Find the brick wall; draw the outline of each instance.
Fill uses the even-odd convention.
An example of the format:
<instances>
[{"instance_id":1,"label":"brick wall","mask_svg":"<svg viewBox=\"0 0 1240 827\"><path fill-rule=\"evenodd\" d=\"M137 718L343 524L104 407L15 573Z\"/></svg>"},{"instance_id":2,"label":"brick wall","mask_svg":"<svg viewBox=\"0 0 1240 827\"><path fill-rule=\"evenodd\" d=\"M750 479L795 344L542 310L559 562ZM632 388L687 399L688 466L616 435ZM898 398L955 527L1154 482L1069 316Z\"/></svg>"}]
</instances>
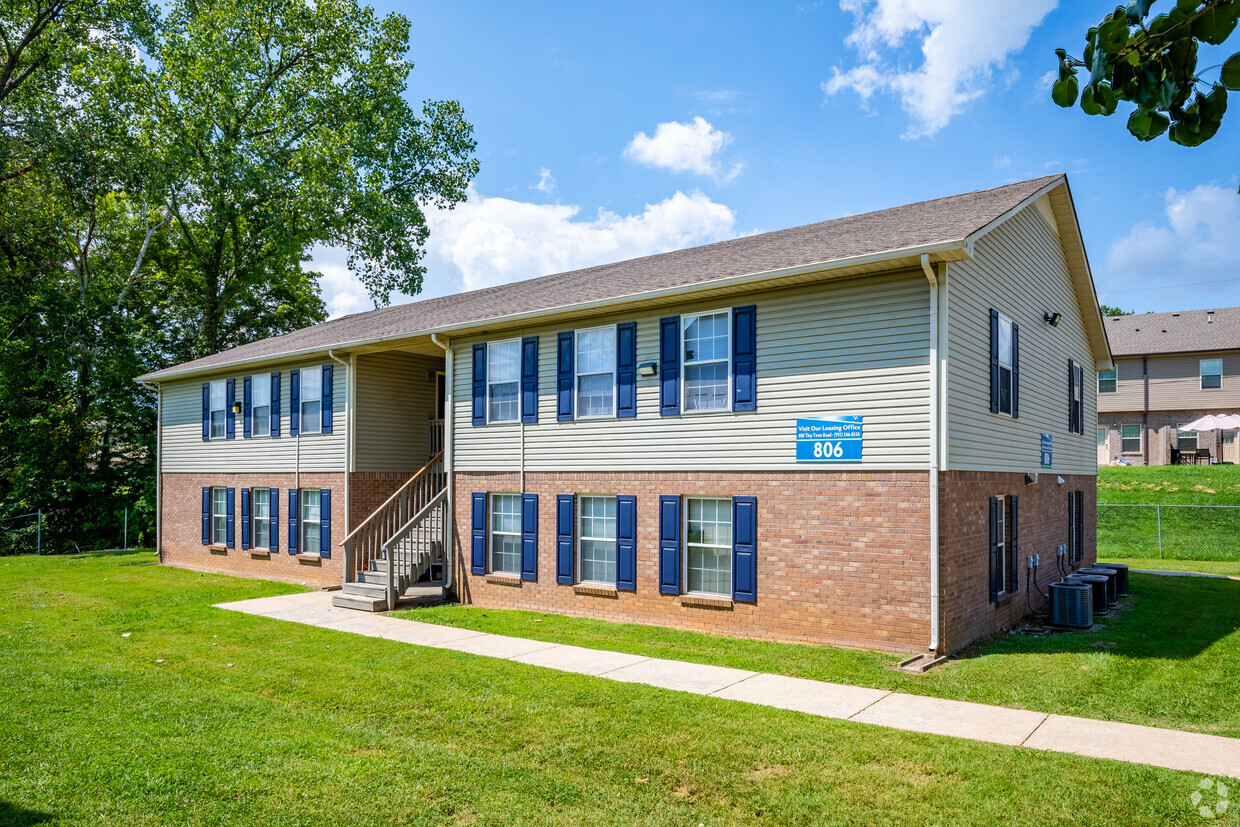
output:
<instances>
[{"instance_id":1,"label":"brick wall","mask_svg":"<svg viewBox=\"0 0 1240 827\"><path fill-rule=\"evenodd\" d=\"M191 474L167 473L162 476L161 500L162 512L161 563L191 569L304 584L317 587L339 585L342 581L339 544L345 535L344 516L344 474L302 473L299 485L304 488L327 488L332 490L332 517L331 559L321 559L317 553L298 557L288 554L288 507L287 490L295 484L292 474ZM274 554L241 549L241 491L243 487L279 487L279 552ZM201 489L204 485L235 487L235 546L222 551L212 551L201 543Z\"/></svg>"},{"instance_id":2,"label":"brick wall","mask_svg":"<svg viewBox=\"0 0 1240 827\"><path fill-rule=\"evenodd\" d=\"M1046 604L1036 588L1030 588L1027 556L1041 554L1037 583L1045 593L1048 584L1059 579L1056 563L1057 544L1069 542L1068 491L1084 491L1082 566L1092 565L1096 558L1096 477L1063 475L1064 484L1058 485L1056 473L1040 473L1037 483L1025 485L1024 473L946 472L941 475L940 493L941 603L944 652L954 652L980 638L1014 627L1030 613L1027 592L1034 607L1042 611ZM1018 495L1019 499L1019 540L1018 545L1019 593L996 604L989 600L989 497Z\"/></svg>"},{"instance_id":3,"label":"brick wall","mask_svg":"<svg viewBox=\"0 0 1240 827\"><path fill-rule=\"evenodd\" d=\"M520 486L518 475L457 472L455 476L455 540L457 548L454 588L460 600L482 606L536 610L617 621L653 624L773 640L814 642L908 652L923 650L928 642L928 484L925 472L805 472L693 473L526 473L526 492L539 494L538 579L508 586L469 573L471 492L516 493ZM758 499L758 601L721 608L688 605L691 601L658 592L658 496L663 494L728 497L750 494ZM555 583L555 495L583 493L631 494L637 497L637 589L606 596L578 593L573 586Z\"/></svg>"},{"instance_id":4,"label":"brick wall","mask_svg":"<svg viewBox=\"0 0 1240 827\"><path fill-rule=\"evenodd\" d=\"M404 472L354 472L349 475L349 513L350 531L369 516L415 474L417 470Z\"/></svg>"}]
</instances>

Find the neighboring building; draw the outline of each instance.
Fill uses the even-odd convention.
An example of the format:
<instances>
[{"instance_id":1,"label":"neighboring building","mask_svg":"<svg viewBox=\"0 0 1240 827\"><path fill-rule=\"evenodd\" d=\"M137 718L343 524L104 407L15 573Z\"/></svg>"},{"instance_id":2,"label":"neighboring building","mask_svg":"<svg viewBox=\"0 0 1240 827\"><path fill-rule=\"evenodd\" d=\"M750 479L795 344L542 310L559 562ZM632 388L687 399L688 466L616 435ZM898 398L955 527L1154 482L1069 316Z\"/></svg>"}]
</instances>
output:
<instances>
[{"instance_id":1,"label":"neighboring building","mask_svg":"<svg viewBox=\"0 0 1240 827\"><path fill-rule=\"evenodd\" d=\"M1105 325L1115 360L1114 368L1098 372L1098 405L1097 440L1099 464L1108 464L1120 457L1133 464L1164 465L1199 452L1208 452L1211 461L1240 462L1235 430L1193 432L1183 427L1207 414L1240 413L1240 308L1214 309L1107 317Z\"/></svg>"},{"instance_id":2,"label":"neighboring building","mask_svg":"<svg viewBox=\"0 0 1240 827\"><path fill-rule=\"evenodd\" d=\"M1060 545L1070 567L1093 562L1096 463L1086 423L1095 419L1094 395L1082 392L1084 377L1111 362L1067 180L1054 177L349 316L141 377L160 385L159 549L167 564L343 587L339 604L381 609L418 578L440 583L461 602L655 624L760 638L864 646L888 651L952 651L1021 620L1055 575ZM1036 589L1029 583L1028 557L1042 560Z\"/></svg>"}]
</instances>

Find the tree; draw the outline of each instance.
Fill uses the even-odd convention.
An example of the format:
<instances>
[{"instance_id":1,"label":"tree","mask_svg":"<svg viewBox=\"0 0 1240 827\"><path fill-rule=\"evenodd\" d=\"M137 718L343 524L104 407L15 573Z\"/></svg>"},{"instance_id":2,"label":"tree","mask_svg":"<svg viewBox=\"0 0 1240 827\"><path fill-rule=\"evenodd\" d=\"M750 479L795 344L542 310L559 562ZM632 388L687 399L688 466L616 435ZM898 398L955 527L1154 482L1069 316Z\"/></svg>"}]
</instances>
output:
<instances>
[{"instance_id":1,"label":"tree","mask_svg":"<svg viewBox=\"0 0 1240 827\"><path fill-rule=\"evenodd\" d=\"M1101 304L1099 309L1102 316L1107 317L1134 315L1136 311L1126 311L1116 306Z\"/></svg>"},{"instance_id":2,"label":"tree","mask_svg":"<svg viewBox=\"0 0 1240 827\"><path fill-rule=\"evenodd\" d=\"M1061 107L1070 107L1078 101L1085 114L1111 116L1123 100L1136 104L1127 121L1128 131L1140 141L1150 141L1165 133L1171 141L1189 147L1198 146L1216 135L1226 110L1228 91L1240 89L1240 52L1217 65L1198 70L1199 45L1221 46L1234 31L1240 18L1240 0L1178 0L1170 11L1147 20L1154 0L1133 0L1125 7L1120 7L1087 32L1083 58L1070 57L1064 49L1055 50L1059 60L1058 79L1052 89L1052 99ZM1079 88L1077 69L1083 67L1090 73L1083 90ZM1204 77L1217 69L1219 73L1214 81Z\"/></svg>"}]
</instances>

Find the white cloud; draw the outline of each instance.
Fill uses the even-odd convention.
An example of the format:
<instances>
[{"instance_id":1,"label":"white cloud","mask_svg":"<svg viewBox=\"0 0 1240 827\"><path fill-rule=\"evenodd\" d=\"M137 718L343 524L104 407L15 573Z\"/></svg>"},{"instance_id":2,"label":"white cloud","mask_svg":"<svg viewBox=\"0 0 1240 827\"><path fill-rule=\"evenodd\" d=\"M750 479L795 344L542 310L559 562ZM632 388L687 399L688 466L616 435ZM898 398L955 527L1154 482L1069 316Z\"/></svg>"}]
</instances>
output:
<instances>
[{"instance_id":1,"label":"white cloud","mask_svg":"<svg viewBox=\"0 0 1240 827\"><path fill-rule=\"evenodd\" d=\"M348 252L343 249L318 245L311 251L311 261L307 267L322 274L319 284L320 291L330 318L373 309L374 305L365 286L352 274L347 265Z\"/></svg>"},{"instance_id":2,"label":"white cloud","mask_svg":"<svg viewBox=\"0 0 1240 827\"><path fill-rule=\"evenodd\" d=\"M720 165L715 156L733 140L729 133L717 129L700 116L696 116L691 123L667 122L658 124L654 136L649 136L644 132L638 132L624 150L623 158L648 166L664 168L677 172L691 172L701 175L719 177ZM725 176L725 181L734 178L743 168L737 163Z\"/></svg>"},{"instance_id":3,"label":"white cloud","mask_svg":"<svg viewBox=\"0 0 1240 827\"><path fill-rule=\"evenodd\" d=\"M857 93L864 108L879 91L895 94L912 119L903 137L912 139L935 134L972 101L991 89L994 69L1005 67L1009 57L1024 48L1032 31L1057 4L1054 0L840 0L841 9L854 15L855 25L845 42L859 53L860 64L844 71L834 66L832 78L820 85L827 99L848 88ZM921 66L911 68L901 51L909 39L920 39Z\"/></svg>"},{"instance_id":4,"label":"white cloud","mask_svg":"<svg viewBox=\"0 0 1240 827\"><path fill-rule=\"evenodd\" d=\"M1188 309L1240 304L1240 284L1235 281L1240 270L1240 198L1233 189L1214 185L1200 185L1186 191L1170 189L1165 193L1165 224L1143 222L1134 226L1129 234L1114 241L1107 252L1105 260L1106 272L1100 283L1113 288L1113 292L1098 291L1102 302L1151 310ZM1186 289L1182 286L1224 281L1230 283Z\"/></svg>"},{"instance_id":5,"label":"white cloud","mask_svg":"<svg viewBox=\"0 0 1240 827\"><path fill-rule=\"evenodd\" d=\"M539 181L535 184L530 188L552 196L557 188L556 180L549 169L544 167L538 170Z\"/></svg>"},{"instance_id":6,"label":"white cloud","mask_svg":"<svg viewBox=\"0 0 1240 827\"><path fill-rule=\"evenodd\" d=\"M1004 156L995 158L994 163L994 167L997 169L1007 169L1011 167L1012 163L1010 156Z\"/></svg>"}]
</instances>

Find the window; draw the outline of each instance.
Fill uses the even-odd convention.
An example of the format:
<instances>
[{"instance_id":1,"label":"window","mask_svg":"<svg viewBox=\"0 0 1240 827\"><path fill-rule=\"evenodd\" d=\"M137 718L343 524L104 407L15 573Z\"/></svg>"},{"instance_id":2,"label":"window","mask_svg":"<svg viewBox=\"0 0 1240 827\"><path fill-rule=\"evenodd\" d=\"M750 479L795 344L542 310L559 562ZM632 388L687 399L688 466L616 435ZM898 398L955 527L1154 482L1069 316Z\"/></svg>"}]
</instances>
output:
<instances>
[{"instance_id":1,"label":"window","mask_svg":"<svg viewBox=\"0 0 1240 827\"><path fill-rule=\"evenodd\" d=\"M1222 359L1202 359L1200 362L1200 385L1201 389L1217 389L1221 388L1222 371Z\"/></svg>"},{"instance_id":2,"label":"window","mask_svg":"<svg viewBox=\"0 0 1240 827\"><path fill-rule=\"evenodd\" d=\"M321 432L322 428L321 414L322 396L322 367L317 367L305 368L300 371L300 433L307 433Z\"/></svg>"},{"instance_id":3,"label":"window","mask_svg":"<svg viewBox=\"0 0 1240 827\"><path fill-rule=\"evenodd\" d=\"M1068 516L1069 520L1068 555L1069 564L1075 565L1082 560L1083 531L1083 492L1077 491L1068 493Z\"/></svg>"},{"instance_id":4,"label":"window","mask_svg":"<svg viewBox=\"0 0 1240 827\"><path fill-rule=\"evenodd\" d=\"M1179 452L1195 452L1198 448L1198 431L1184 430L1183 424L1177 426L1177 444Z\"/></svg>"},{"instance_id":5,"label":"window","mask_svg":"<svg viewBox=\"0 0 1240 827\"><path fill-rule=\"evenodd\" d=\"M576 409L578 418L601 417L611 417L615 415L615 375L617 359L617 333L614 327L581 331L576 333Z\"/></svg>"},{"instance_id":6,"label":"window","mask_svg":"<svg viewBox=\"0 0 1240 827\"><path fill-rule=\"evenodd\" d=\"M690 412L729 409L730 385L730 310L715 313L685 316L683 320L684 410Z\"/></svg>"},{"instance_id":7,"label":"window","mask_svg":"<svg viewBox=\"0 0 1240 827\"><path fill-rule=\"evenodd\" d=\"M254 488L252 492L252 503L251 512L253 548L260 549L270 547L271 488Z\"/></svg>"},{"instance_id":8,"label":"window","mask_svg":"<svg viewBox=\"0 0 1240 827\"><path fill-rule=\"evenodd\" d=\"M1140 453L1142 449L1141 440L1141 425L1123 425L1121 433L1121 453Z\"/></svg>"},{"instance_id":9,"label":"window","mask_svg":"<svg viewBox=\"0 0 1240 827\"><path fill-rule=\"evenodd\" d=\"M1073 360L1069 360L1070 382L1069 417L1070 433L1084 434L1084 412L1083 389L1085 372L1083 366L1076 364Z\"/></svg>"},{"instance_id":10,"label":"window","mask_svg":"<svg viewBox=\"0 0 1240 827\"><path fill-rule=\"evenodd\" d=\"M1098 372L1098 393L1117 393L1117 373L1115 369Z\"/></svg>"},{"instance_id":11,"label":"window","mask_svg":"<svg viewBox=\"0 0 1240 827\"><path fill-rule=\"evenodd\" d=\"M1097 430L1097 446L1100 448L1105 447L1107 443L1107 438L1108 430L1104 427L1099 427Z\"/></svg>"},{"instance_id":12,"label":"window","mask_svg":"<svg viewBox=\"0 0 1240 827\"><path fill-rule=\"evenodd\" d=\"M578 582L595 582L613 585L617 582L617 499L613 496L580 496L579 501L579 536L578 551L579 565Z\"/></svg>"},{"instance_id":13,"label":"window","mask_svg":"<svg viewBox=\"0 0 1240 827\"><path fill-rule=\"evenodd\" d=\"M519 386L520 382L520 342L515 340L487 345L487 377L488 422L516 422L518 418Z\"/></svg>"},{"instance_id":14,"label":"window","mask_svg":"<svg viewBox=\"0 0 1240 827\"><path fill-rule=\"evenodd\" d=\"M1013 411L1013 379L1014 365L1013 324L1012 320L1000 314L998 320L998 409L1000 413L1011 415Z\"/></svg>"},{"instance_id":15,"label":"window","mask_svg":"<svg viewBox=\"0 0 1240 827\"><path fill-rule=\"evenodd\" d=\"M688 498L686 513L686 566L689 592L732 596L732 544L731 501L727 499Z\"/></svg>"},{"instance_id":16,"label":"window","mask_svg":"<svg viewBox=\"0 0 1240 827\"><path fill-rule=\"evenodd\" d=\"M211 492L212 500L212 512L211 543L217 545L227 545L227 519L228 515L227 504L227 489L223 487L214 487Z\"/></svg>"},{"instance_id":17,"label":"window","mask_svg":"<svg viewBox=\"0 0 1240 827\"><path fill-rule=\"evenodd\" d=\"M320 489L302 489L300 494L301 504L301 552L307 554L317 554L321 547L321 508Z\"/></svg>"},{"instance_id":18,"label":"window","mask_svg":"<svg viewBox=\"0 0 1240 827\"><path fill-rule=\"evenodd\" d=\"M521 538L522 520L520 495L512 494L491 494L490 535L490 571L496 573L519 574L521 559Z\"/></svg>"},{"instance_id":19,"label":"window","mask_svg":"<svg viewBox=\"0 0 1240 827\"><path fill-rule=\"evenodd\" d=\"M997 555L995 563L997 570L999 587L997 591L1002 594L1007 592L1010 582L1010 575L1008 555L1008 497L998 497L997 525L996 529Z\"/></svg>"},{"instance_id":20,"label":"window","mask_svg":"<svg viewBox=\"0 0 1240 827\"><path fill-rule=\"evenodd\" d=\"M271 380L269 375L256 375L251 378L252 409L252 436L268 436L270 432L271 408Z\"/></svg>"},{"instance_id":21,"label":"window","mask_svg":"<svg viewBox=\"0 0 1240 827\"><path fill-rule=\"evenodd\" d=\"M225 381L210 382L209 398L210 402L209 409L210 435L212 439L226 437L226 396Z\"/></svg>"}]
</instances>

